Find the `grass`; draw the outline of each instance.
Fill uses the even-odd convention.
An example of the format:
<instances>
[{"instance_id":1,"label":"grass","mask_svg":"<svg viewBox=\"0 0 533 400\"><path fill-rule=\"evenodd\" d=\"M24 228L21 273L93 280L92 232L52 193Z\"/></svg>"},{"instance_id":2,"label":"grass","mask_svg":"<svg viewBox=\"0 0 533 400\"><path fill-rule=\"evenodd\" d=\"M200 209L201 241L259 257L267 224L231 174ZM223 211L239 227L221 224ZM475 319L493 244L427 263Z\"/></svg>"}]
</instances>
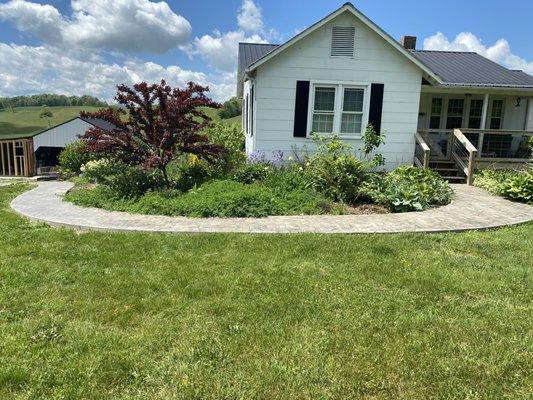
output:
<instances>
[{"instance_id":1,"label":"grass","mask_svg":"<svg viewBox=\"0 0 533 400\"><path fill-rule=\"evenodd\" d=\"M27 187L16 185L0 188L0 399L341 399L528 399L532 392L533 279L531 274L533 254L533 224L487 232L425 235L259 235L213 234L180 235L90 232L81 234L31 223L8 211L8 202Z\"/></svg>"},{"instance_id":2,"label":"grass","mask_svg":"<svg viewBox=\"0 0 533 400\"><path fill-rule=\"evenodd\" d=\"M13 113L10 109L0 110L0 139L14 138L27 136L30 134L38 132L48 128L48 119L38 118L41 111L41 107L16 107ZM48 108L54 114L50 121L51 127L78 116L80 111L95 111L99 109L98 107L84 106L60 106Z\"/></svg>"},{"instance_id":3,"label":"grass","mask_svg":"<svg viewBox=\"0 0 533 400\"><path fill-rule=\"evenodd\" d=\"M36 133L48 128L48 119L38 118L41 111L41 107L19 107L14 109L15 113L8 109L0 110L0 139L11 139L21 137L25 137L31 134ZM79 115L79 111L95 111L99 109L98 107L84 106L67 106L63 107L49 107L53 115L50 121L52 127ZM240 128L241 122L241 116L228 119L223 121L227 123L236 123ZM207 114L216 120L220 119L217 114L217 110L211 109L207 109Z\"/></svg>"}]
</instances>

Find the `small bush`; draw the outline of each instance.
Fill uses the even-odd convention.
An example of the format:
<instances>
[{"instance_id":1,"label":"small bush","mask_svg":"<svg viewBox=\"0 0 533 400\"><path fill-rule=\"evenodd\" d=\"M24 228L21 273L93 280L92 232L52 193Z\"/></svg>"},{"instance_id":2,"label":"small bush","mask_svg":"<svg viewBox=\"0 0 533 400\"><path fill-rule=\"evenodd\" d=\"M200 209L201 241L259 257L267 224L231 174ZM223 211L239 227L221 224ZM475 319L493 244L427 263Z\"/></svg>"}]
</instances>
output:
<instances>
[{"instance_id":1,"label":"small bush","mask_svg":"<svg viewBox=\"0 0 533 400\"><path fill-rule=\"evenodd\" d=\"M259 182L264 180L273 172L274 168L272 165L265 163L245 163L235 170L232 175L232 179L238 182L246 184L251 184L255 182Z\"/></svg>"},{"instance_id":2,"label":"small bush","mask_svg":"<svg viewBox=\"0 0 533 400\"><path fill-rule=\"evenodd\" d=\"M502 186L501 192L503 196L508 198L512 200L518 201L530 204L533 204L533 170L523 171L505 180Z\"/></svg>"},{"instance_id":3,"label":"small bush","mask_svg":"<svg viewBox=\"0 0 533 400\"><path fill-rule=\"evenodd\" d=\"M156 171L146 172L142 170L137 166L131 166L118 161L107 159L99 159L101 160L90 161L81 167L81 171L86 179L92 182L108 187L117 198L134 198L140 196L149 190L157 188L163 187L164 183L161 174Z\"/></svg>"},{"instance_id":4,"label":"small bush","mask_svg":"<svg viewBox=\"0 0 533 400\"><path fill-rule=\"evenodd\" d=\"M497 195L503 195L502 190L504 182L513 176L516 175L516 171L510 170L501 170L483 169L475 172L474 181L474 185L485 189L491 193Z\"/></svg>"},{"instance_id":5,"label":"small bush","mask_svg":"<svg viewBox=\"0 0 533 400\"><path fill-rule=\"evenodd\" d=\"M368 196L374 201L388 206L391 211L396 212L419 211L426 209L431 206L449 204L453 193L448 183L441 178L437 173L428 169L424 169L411 166L401 166L385 176L373 175L371 179L367 180L363 186L361 192Z\"/></svg>"},{"instance_id":6,"label":"small bush","mask_svg":"<svg viewBox=\"0 0 533 400\"><path fill-rule=\"evenodd\" d=\"M64 149L60 153L58 159L59 161L60 173L65 176L79 175L81 172L81 167L88 162L97 158L95 154L86 151L84 143L79 141L66 145Z\"/></svg>"},{"instance_id":7,"label":"small bush","mask_svg":"<svg viewBox=\"0 0 533 400\"><path fill-rule=\"evenodd\" d=\"M360 186L369 172L372 164L359 160L352 152L352 148L341 141L338 137L334 136L330 138L315 135L314 139L318 144L316 154L312 155L305 164L305 168L314 189L335 201L341 201L347 203L355 203L360 197Z\"/></svg>"},{"instance_id":8,"label":"small bush","mask_svg":"<svg viewBox=\"0 0 533 400\"><path fill-rule=\"evenodd\" d=\"M215 177L222 177L229 173L229 172L243 164L246 160L244 149L245 147L245 139L243 131L235 125L230 125L218 122L205 129L204 132L209 138L212 143L219 145L224 146L227 151L219 156L216 161L209 165L210 176Z\"/></svg>"},{"instance_id":9,"label":"small bush","mask_svg":"<svg viewBox=\"0 0 533 400\"><path fill-rule=\"evenodd\" d=\"M182 192L186 192L191 189L199 186L210 179L210 166L205 160L201 160L194 155L184 155L178 160L170 164L168 170L169 175L173 188Z\"/></svg>"},{"instance_id":10,"label":"small bush","mask_svg":"<svg viewBox=\"0 0 533 400\"><path fill-rule=\"evenodd\" d=\"M242 109L241 103L237 97L233 97L228 100L224 102L222 108L218 111L220 118L224 119L228 119L236 116L241 115L241 107Z\"/></svg>"},{"instance_id":11,"label":"small bush","mask_svg":"<svg viewBox=\"0 0 533 400\"><path fill-rule=\"evenodd\" d=\"M474 184L479 187L483 188L493 194L505 197L511 200L533 204L533 168L530 167L524 170L506 170L502 169L498 170L486 169L480 170L475 173Z\"/></svg>"}]
</instances>

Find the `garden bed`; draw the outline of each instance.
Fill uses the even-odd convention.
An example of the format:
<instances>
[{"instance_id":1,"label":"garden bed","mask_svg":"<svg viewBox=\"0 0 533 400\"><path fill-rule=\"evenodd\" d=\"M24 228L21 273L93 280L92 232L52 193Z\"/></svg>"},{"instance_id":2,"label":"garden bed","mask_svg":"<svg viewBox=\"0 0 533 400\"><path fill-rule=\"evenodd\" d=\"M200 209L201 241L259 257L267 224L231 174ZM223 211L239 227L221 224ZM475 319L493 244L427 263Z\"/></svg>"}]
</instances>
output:
<instances>
[{"instance_id":1,"label":"garden bed","mask_svg":"<svg viewBox=\"0 0 533 400\"><path fill-rule=\"evenodd\" d=\"M490 193L504 197L510 200L521 202L529 204L533 204L533 167L527 166L526 168L518 170L510 170L502 169L498 170L488 169L484 169L476 172L474 182L476 186L483 188L489 191Z\"/></svg>"},{"instance_id":2,"label":"garden bed","mask_svg":"<svg viewBox=\"0 0 533 400\"><path fill-rule=\"evenodd\" d=\"M270 156L264 153L244 154L244 133L236 127L218 123L213 124L202 107L219 107L205 96L206 88L191 83L184 89L172 89L163 82L154 85L138 84L131 88L120 86L116 97L124 107L105 110L85 116L106 120L113 129L92 128L84 134L80 143L69 147L60 156L62 175L77 176L77 188L64 198L78 205L145 214L197 217L262 217L278 215L301 215L420 211L449 203L453 191L434 171L412 167L400 167L387 174L374 172L384 169L385 159L377 150L385 139L384 133L376 132L369 123L362 134L361 148L354 149L334 135L311 134L314 150L312 154L297 149L293 151L294 161L278 150Z\"/></svg>"}]
</instances>

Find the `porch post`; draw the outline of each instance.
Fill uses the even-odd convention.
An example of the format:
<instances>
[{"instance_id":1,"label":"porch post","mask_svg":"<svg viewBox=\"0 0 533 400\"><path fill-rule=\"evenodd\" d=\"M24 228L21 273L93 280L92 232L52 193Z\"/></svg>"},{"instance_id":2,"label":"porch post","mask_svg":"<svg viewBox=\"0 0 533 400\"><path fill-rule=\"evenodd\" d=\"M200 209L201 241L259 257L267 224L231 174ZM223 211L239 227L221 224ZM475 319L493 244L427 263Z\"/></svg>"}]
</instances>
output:
<instances>
[{"instance_id":1,"label":"porch post","mask_svg":"<svg viewBox=\"0 0 533 400\"><path fill-rule=\"evenodd\" d=\"M486 121L488 113L489 98L489 94L487 92L484 96L482 114L480 129L483 130L486 128ZM484 133L485 132L481 131L478 138L477 149L478 151L477 156L480 157L482 156L482 149L484 137Z\"/></svg>"}]
</instances>

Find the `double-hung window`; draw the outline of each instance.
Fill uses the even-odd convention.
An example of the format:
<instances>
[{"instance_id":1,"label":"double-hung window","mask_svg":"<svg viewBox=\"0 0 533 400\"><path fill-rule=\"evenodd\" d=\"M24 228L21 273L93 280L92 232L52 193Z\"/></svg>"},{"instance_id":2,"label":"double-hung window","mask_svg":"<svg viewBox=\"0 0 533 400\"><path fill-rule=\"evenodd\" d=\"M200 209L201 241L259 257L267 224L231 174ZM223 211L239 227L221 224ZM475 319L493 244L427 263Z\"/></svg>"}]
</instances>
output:
<instances>
[{"instance_id":1,"label":"double-hung window","mask_svg":"<svg viewBox=\"0 0 533 400\"><path fill-rule=\"evenodd\" d=\"M320 133L332 133L333 131L335 112L335 107L336 87L322 87L318 86L315 88L314 99L314 104L312 128L313 132Z\"/></svg>"},{"instance_id":2,"label":"double-hung window","mask_svg":"<svg viewBox=\"0 0 533 400\"><path fill-rule=\"evenodd\" d=\"M494 100L493 100L491 112L490 123L490 129L500 130L502 126L504 104L503 100L498 99Z\"/></svg>"},{"instance_id":3,"label":"double-hung window","mask_svg":"<svg viewBox=\"0 0 533 400\"><path fill-rule=\"evenodd\" d=\"M433 98L432 100L430 117L429 128L432 129L440 129L441 120L443 105L443 99L441 98Z\"/></svg>"},{"instance_id":4,"label":"double-hung window","mask_svg":"<svg viewBox=\"0 0 533 400\"><path fill-rule=\"evenodd\" d=\"M359 136L363 128L365 104L365 88L359 87L340 85L314 85L313 91L311 131L317 133L327 133L325 134L337 133L348 136Z\"/></svg>"},{"instance_id":5,"label":"double-hung window","mask_svg":"<svg viewBox=\"0 0 533 400\"><path fill-rule=\"evenodd\" d=\"M345 134L360 134L362 125L364 96L364 89L348 88L344 88L342 109L341 126L340 133Z\"/></svg>"}]
</instances>

